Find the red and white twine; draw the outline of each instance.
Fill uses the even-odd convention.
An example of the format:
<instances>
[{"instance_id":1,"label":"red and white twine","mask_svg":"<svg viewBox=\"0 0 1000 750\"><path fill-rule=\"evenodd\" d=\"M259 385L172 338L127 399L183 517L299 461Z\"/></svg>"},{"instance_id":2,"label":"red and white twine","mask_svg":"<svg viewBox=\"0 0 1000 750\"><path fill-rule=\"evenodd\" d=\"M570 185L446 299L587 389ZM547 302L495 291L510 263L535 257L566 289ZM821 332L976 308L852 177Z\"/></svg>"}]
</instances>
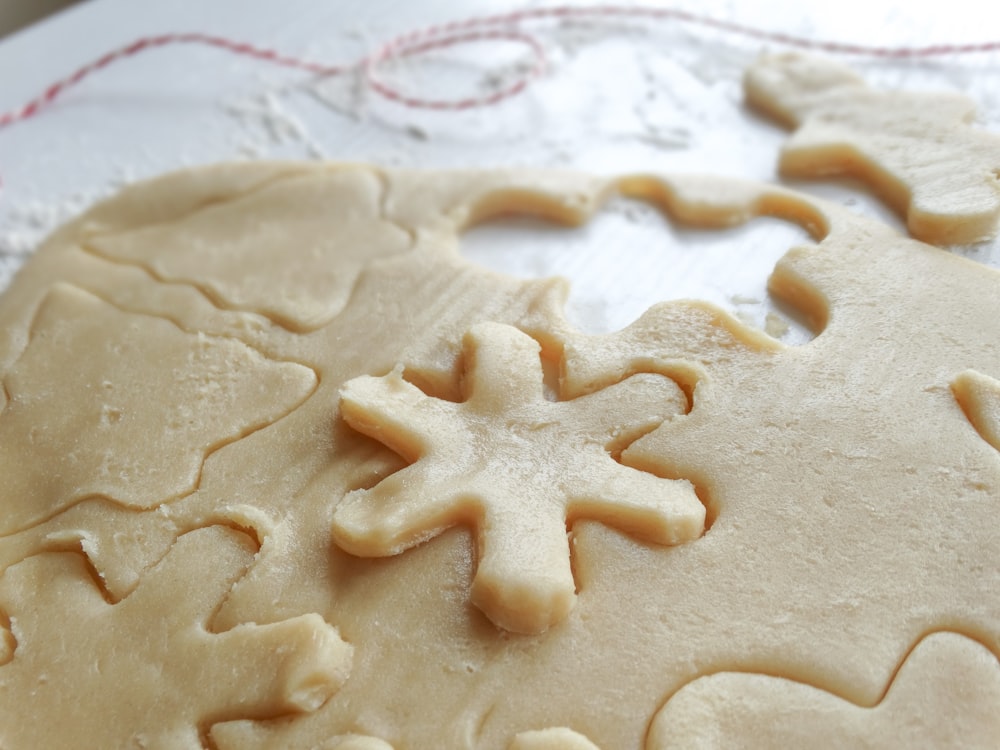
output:
<instances>
[{"instance_id":1,"label":"red and white twine","mask_svg":"<svg viewBox=\"0 0 1000 750\"><path fill-rule=\"evenodd\" d=\"M83 66L67 77L53 83L38 96L23 106L0 115L0 128L31 118L86 78L112 64L151 49L177 44L199 44L325 77L357 72L369 88L379 95L407 107L443 110L462 110L493 104L516 95L546 71L546 54L542 42L523 28L531 22L550 20L631 19L681 22L717 30L747 38L797 48L830 53L894 59L909 59L1000 51L1000 41L965 44L939 44L909 47L876 46L806 38L768 30L671 8L604 5L586 7L562 5L477 17L431 26L397 36L357 61L344 64L328 64L285 55L273 50L205 33L170 33L140 38ZM474 42L491 40L511 41L525 45L531 53L532 65L510 84L487 95L450 99L426 98L409 94L381 78L378 71L386 64L432 51Z\"/></svg>"}]
</instances>

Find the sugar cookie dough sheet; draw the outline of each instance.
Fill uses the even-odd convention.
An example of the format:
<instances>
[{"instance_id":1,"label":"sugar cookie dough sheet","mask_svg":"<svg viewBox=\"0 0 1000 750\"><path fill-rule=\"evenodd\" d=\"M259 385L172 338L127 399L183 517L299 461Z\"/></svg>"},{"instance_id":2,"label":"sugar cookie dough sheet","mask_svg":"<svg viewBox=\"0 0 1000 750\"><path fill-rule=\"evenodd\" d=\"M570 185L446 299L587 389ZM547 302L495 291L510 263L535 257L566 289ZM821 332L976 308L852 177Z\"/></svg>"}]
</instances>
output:
<instances>
[{"instance_id":1,"label":"sugar cookie dough sheet","mask_svg":"<svg viewBox=\"0 0 1000 750\"><path fill-rule=\"evenodd\" d=\"M916 717L932 716L943 740L987 746L1000 732L992 702L1000 675L1000 529L995 520L1000 488L1000 274L786 188L714 178L631 175L608 179L556 171L392 171L357 165L223 165L181 172L129 188L51 236L0 300L0 471L2 489L0 737L11 748L70 746L101 716L102 746L257 748L668 748L720 737L758 737L761 743L816 744L838 735L876 746L897 740ZM770 215L804 227L812 240L788 251L771 274L770 292L812 325L816 338L800 347L783 344L708 303L659 303L622 332L588 336L564 317L565 281L514 279L473 266L458 253L461 231L502 214L527 213L568 224L587 221L613 192L652 202L676 223L712 230ZM959 714L935 698L959 684L957 663L972 682Z\"/></svg>"}]
</instances>

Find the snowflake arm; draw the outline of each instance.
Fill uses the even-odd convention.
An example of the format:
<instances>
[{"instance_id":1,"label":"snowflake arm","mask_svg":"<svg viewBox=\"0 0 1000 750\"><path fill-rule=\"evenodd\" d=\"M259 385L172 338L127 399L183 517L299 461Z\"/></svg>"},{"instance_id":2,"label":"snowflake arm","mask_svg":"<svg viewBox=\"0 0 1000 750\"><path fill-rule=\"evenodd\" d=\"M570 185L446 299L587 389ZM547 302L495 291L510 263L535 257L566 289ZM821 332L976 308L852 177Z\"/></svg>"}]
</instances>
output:
<instances>
[{"instance_id":1,"label":"snowflake arm","mask_svg":"<svg viewBox=\"0 0 1000 750\"><path fill-rule=\"evenodd\" d=\"M382 378L367 376L355 378L347 383L341 391L341 413L345 420L356 430L382 443L411 463L432 450L440 450L442 446L436 436L446 434L454 417L456 405L446 401L427 398L423 392L403 379L401 371L397 370ZM412 425L421 425L422 429L414 430Z\"/></svg>"},{"instance_id":2,"label":"snowflake arm","mask_svg":"<svg viewBox=\"0 0 1000 750\"><path fill-rule=\"evenodd\" d=\"M572 609L575 599L575 586L571 567L565 517L557 507L548 507L544 513L527 514L523 512L521 499L516 497L505 498L497 492L492 497L478 530L478 564L471 591L471 601L498 626L514 632L538 633L561 621Z\"/></svg>"},{"instance_id":3,"label":"snowflake arm","mask_svg":"<svg viewBox=\"0 0 1000 750\"><path fill-rule=\"evenodd\" d=\"M966 370L954 378L951 384L953 394L962 410L972 425L988 444L1000 451L1000 381L973 370Z\"/></svg>"},{"instance_id":4,"label":"snowflake arm","mask_svg":"<svg viewBox=\"0 0 1000 750\"><path fill-rule=\"evenodd\" d=\"M433 537L462 520L467 515L461 512L462 499L456 488L434 481L434 474L441 468L421 463L415 463L386 478L371 490L357 490L346 495L336 510L335 538L338 544L347 551L358 556L373 557L394 555Z\"/></svg>"},{"instance_id":5,"label":"snowflake arm","mask_svg":"<svg viewBox=\"0 0 1000 750\"><path fill-rule=\"evenodd\" d=\"M463 386L467 407L487 413L500 413L539 402L544 398L542 380L539 376L539 344L527 335L508 335L514 329L498 324L479 324L466 334L463 341L463 353L466 371Z\"/></svg>"},{"instance_id":6,"label":"snowflake arm","mask_svg":"<svg viewBox=\"0 0 1000 750\"><path fill-rule=\"evenodd\" d=\"M614 445L622 449L658 426L664 421L687 411L687 399L677 386L670 380L659 374L639 373L597 391L561 403L564 410L566 421L574 423L581 434L589 436L603 448Z\"/></svg>"},{"instance_id":7,"label":"snowflake arm","mask_svg":"<svg viewBox=\"0 0 1000 750\"><path fill-rule=\"evenodd\" d=\"M586 518L599 521L641 539L664 545L677 545L696 539L704 532L705 506L698 500L691 483L685 480L667 481L653 475L609 461L600 480L589 482L571 491L568 504L569 519Z\"/></svg>"},{"instance_id":8,"label":"snowflake arm","mask_svg":"<svg viewBox=\"0 0 1000 750\"><path fill-rule=\"evenodd\" d=\"M705 510L688 482L665 479L617 463L611 454L668 419L686 411L688 401L674 381L658 375L642 374L570 401L552 401L545 398L539 343L517 329L499 324L479 324L464 337L464 401L457 404L432 398L402 380L398 371L382 378L360 378L345 384L341 411L348 424L399 452L412 464L369 489L348 493L334 512L333 539L348 552L368 556L395 555L459 523L474 527L479 561L470 593L473 602L498 626L515 632L538 633L562 620L576 603L566 523L590 517L655 543L678 544L698 537L703 529Z\"/></svg>"}]
</instances>

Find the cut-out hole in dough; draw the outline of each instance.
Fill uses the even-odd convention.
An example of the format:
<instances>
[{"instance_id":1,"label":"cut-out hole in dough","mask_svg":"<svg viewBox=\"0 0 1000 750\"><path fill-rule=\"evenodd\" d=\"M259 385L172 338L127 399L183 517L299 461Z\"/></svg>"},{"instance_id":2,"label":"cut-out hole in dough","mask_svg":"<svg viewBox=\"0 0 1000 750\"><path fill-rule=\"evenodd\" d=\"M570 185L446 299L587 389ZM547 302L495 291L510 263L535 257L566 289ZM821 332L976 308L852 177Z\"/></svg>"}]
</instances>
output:
<instances>
[{"instance_id":1,"label":"cut-out hole in dough","mask_svg":"<svg viewBox=\"0 0 1000 750\"><path fill-rule=\"evenodd\" d=\"M480 224L463 234L461 249L465 258L483 267L525 278L564 276L571 284L566 310L568 321L588 333L604 333L623 329L654 303L675 299L702 299L718 305L752 326L765 330L788 344L802 344L814 335L767 296L766 283L775 262L790 248L810 239L801 227L766 216L726 230L701 230L673 225L656 207L641 201L613 197L591 221L579 227L567 227L533 217L513 216Z\"/></svg>"}]
</instances>

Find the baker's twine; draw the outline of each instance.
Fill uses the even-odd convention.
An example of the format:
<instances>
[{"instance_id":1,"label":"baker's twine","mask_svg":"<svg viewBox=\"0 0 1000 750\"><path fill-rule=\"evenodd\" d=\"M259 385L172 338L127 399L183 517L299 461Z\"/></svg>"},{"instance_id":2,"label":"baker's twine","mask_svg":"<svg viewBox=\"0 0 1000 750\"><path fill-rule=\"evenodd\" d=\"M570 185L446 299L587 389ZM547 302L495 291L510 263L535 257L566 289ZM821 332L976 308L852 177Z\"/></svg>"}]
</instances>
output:
<instances>
[{"instance_id":1,"label":"baker's twine","mask_svg":"<svg viewBox=\"0 0 1000 750\"><path fill-rule=\"evenodd\" d=\"M331 64L285 55L275 50L200 32L171 33L142 37L123 47L110 51L49 86L39 95L24 105L0 115L0 128L32 118L86 78L116 63L151 49L177 44L200 44L281 66L305 71L323 77L357 73L372 92L405 107L436 110L463 110L492 105L521 93L536 79L543 75L547 67L546 51L542 41L522 28L531 22L551 20L632 19L680 22L717 30L743 37L790 47L834 54L864 56L885 59L910 59L994 52L1000 50L1000 41L965 44L936 44L924 46L879 46L815 39L787 34L671 8L615 5L580 6L560 5L470 18L431 26L398 35L356 61L343 64ZM508 84L488 94L458 98L428 98L408 93L380 77L380 70L387 64L433 51L483 41L511 41L529 49L531 62Z\"/></svg>"}]
</instances>

